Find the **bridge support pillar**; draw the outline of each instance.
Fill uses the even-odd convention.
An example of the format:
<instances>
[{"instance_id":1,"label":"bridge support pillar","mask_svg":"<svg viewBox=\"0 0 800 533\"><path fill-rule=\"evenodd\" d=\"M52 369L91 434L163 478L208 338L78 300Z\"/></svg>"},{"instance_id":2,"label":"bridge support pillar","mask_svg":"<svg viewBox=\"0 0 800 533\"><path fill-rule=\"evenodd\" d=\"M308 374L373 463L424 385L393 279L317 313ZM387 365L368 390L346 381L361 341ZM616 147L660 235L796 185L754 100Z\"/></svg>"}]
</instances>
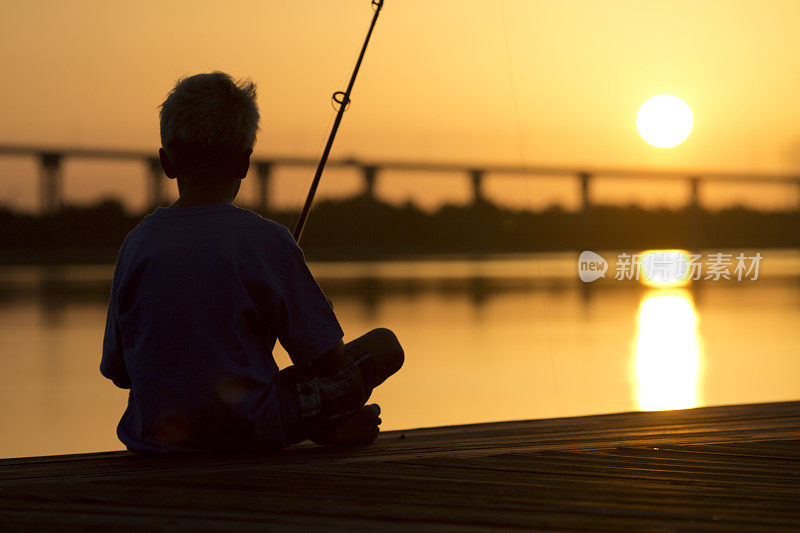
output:
<instances>
[{"instance_id":1,"label":"bridge support pillar","mask_svg":"<svg viewBox=\"0 0 800 533\"><path fill-rule=\"evenodd\" d=\"M690 177L689 179L690 191L689 208L695 211L700 209L700 178L696 177Z\"/></svg>"},{"instance_id":2,"label":"bridge support pillar","mask_svg":"<svg viewBox=\"0 0 800 533\"><path fill-rule=\"evenodd\" d=\"M798 195L797 198L798 202L796 208L797 213L800 214L800 180L799 180L795 182L797 190ZM796 246L800 247L800 231L797 232L798 239L795 245Z\"/></svg>"},{"instance_id":3,"label":"bridge support pillar","mask_svg":"<svg viewBox=\"0 0 800 533\"><path fill-rule=\"evenodd\" d=\"M483 189L483 182L485 175L485 171L477 169L469 170L472 188L472 201L473 205L482 204L486 202Z\"/></svg>"},{"instance_id":4,"label":"bridge support pillar","mask_svg":"<svg viewBox=\"0 0 800 533\"><path fill-rule=\"evenodd\" d=\"M587 216L591 208L590 187L591 174L584 172L578 173L581 191L581 212Z\"/></svg>"},{"instance_id":5,"label":"bridge support pillar","mask_svg":"<svg viewBox=\"0 0 800 533\"><path fill-rule=\"evenodd\" d=\"M800 210L800 180L799 180L794 183L796 183L797 193L797 204L796 208L799 212Z\"/></svg>"},{"instance_id":6,"label":"bridge support pillar","mask_svg":"<svg viewBox=\"0 0 800 533\"><path fill-rule=\"evenodd\" d=\"M270 207L269 188L272 175L272 163L268 162L263 162L261 163L257 163L258 189L258 198L257 207L262 213L266 213Z\"/></svg>"},{"instance_id":7,"label":"bridge support pillar","mask_svg":"<svg viewBox=\"0 0 800 533\"><path fill-rule=\"evenodd\" d=\"M39 153L40 165L40 207L42 214L48 215L56 213L62 206L62 182L61 164L62 154L56 153Z\"/></svg>"},{"instance_id":8,"label":"bridge support pillar","mask_svg":"<svg viewBox=\"0 0 800 533\"><path fill-rule=\"evenodd\" d=\"M596 239L597 235L593 227L592 214L591 193L590 188L591 174L587 172L580 172L577 177L580 185L581 203L580 207L582 231L582 235L579 241L583 250L592 250L596 248L598 244Z\"/></svg>"},{"instance_id":9,"label":"bridge support pillar","mask_svg":"<svg viewBox=\"0 0 800 533\"><path fill-rule=\"evenodd\" d=\"M364 189L362 194L372 200L375 200L375 187L377 178L378 168L374 166L365 166L361 168L364 185Z\"/></svg>"},{"instance_id":10,"label":"bridge support pillar","mask_svg":"<svg viewBox=\"0 0 800 533\"><path fill-rule=\"evenodd\" d=\"M691 249L700 249L703 245L703 229L701 219L700 177L689 177L689 184L689 222L687 244Z\"/></svg>"},{"instance_id":11,"label":"bridge support pillar","mask_svg":"<svg viewBox=\"0 0 800 533\"><path fill-rule=\"evenodd\" d=\"M149 207L154 208L160 206L165 205L166 201L164 189L165 176L161 167L160 160L154 157L146 160L148 171L148 191Z\"/></svg>"}]
</instances>

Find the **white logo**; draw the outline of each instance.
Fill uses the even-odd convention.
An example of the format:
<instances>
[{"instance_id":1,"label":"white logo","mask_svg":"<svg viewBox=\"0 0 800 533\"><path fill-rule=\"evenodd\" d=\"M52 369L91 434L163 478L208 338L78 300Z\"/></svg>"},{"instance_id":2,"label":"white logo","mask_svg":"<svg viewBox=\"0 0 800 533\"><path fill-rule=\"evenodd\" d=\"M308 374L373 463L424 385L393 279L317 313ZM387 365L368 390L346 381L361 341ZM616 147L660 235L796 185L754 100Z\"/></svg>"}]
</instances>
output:
<instances>
[{"instance_id":1,"label":"white logo","mask_svg":"<svg viewBox=\"0 0 800 533\"><path fill-rule=\"evenodd\" d=\"M583 251L580 255L578 261L578 275L582 282L592 282L600 278L605 278L605 274L608 268L608 263L603 257L596 253L591 251Z\"/></svg>"}]
</instances>

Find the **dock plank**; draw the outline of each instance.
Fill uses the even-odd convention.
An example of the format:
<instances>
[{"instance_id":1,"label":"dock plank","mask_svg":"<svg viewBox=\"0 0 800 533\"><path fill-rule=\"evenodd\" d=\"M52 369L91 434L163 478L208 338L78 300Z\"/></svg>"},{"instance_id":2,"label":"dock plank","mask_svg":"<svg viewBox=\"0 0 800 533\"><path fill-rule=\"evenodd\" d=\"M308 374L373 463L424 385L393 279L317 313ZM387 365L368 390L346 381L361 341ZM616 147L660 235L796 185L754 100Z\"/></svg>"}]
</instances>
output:
<instances>
[{"instance_id":1,"label":"dock plank","mask_svg":"<svg viewBox=\"0 0 800 533\"><path fill-rule=\"evenodd\" d=\"M791 531L800 529L800 402L709 407L679 411L626 413L542 420L518 421L386 432L372 446L333 448L301 444L276 453L148 456L118 452L0 460L0 528L6 530L36 527L207 530L386 530L475 531L521 529L595 531L625 530L754 531Z\"/></svg>"}]
</instances>

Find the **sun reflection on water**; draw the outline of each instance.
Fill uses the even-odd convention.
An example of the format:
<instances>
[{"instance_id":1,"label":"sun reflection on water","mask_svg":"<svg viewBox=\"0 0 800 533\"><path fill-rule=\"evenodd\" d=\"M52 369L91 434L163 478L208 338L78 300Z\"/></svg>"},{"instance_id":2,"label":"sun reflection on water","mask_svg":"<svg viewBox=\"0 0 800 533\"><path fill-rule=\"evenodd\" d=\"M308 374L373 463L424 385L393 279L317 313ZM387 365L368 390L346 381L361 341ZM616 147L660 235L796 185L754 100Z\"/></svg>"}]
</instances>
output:
<instances>
[{"instance_id":1,"label":"sun reflection on water","mask_svg":"<svg viewBox=\"0 0 800 533\"><path fill-rule=\"evenodd\" d=\"M636 335L634 341L634 364L633 375L636 404L640 410L661 410L697 407L702 400L700 388L703 366L702 344L698 331L698 315L691 295L686 289L665 289L650 291L644 295L638 309Z\"/></svg>"},{"instance_id":2,"label":"sun reflection on water","mask_svg":"<svg viewBox=\"0 0 800 533\"><path fill-rule=\"evenodd\" d=\"M637 259L640 269L640 280L645 286L656 288L674 288L686 286L691 282L694 272L692 268L692 255L686 250L671 249L673 250L650 250L639 253Z\"/></svg>"}]
</instances>

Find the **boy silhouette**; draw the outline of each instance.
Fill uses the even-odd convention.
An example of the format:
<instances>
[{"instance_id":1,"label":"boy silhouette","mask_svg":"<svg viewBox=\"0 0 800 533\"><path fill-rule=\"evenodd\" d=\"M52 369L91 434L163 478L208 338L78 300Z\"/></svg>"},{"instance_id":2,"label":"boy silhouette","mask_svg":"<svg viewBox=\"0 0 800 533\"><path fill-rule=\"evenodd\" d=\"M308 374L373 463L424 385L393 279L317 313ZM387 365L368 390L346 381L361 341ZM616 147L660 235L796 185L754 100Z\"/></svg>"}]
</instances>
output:
<instances>
[{"instance_id":1,"label":"boy silhouette","mask_svg":"<svg viewBox=\"0 0 800 533\"><path fill-rule=\"evenodd\" d=\"M166 175L177 182L180 198L167 208L158 208L129 233L118 253L110 298L100 371L120 388L130 389L127 407L118 425L117 435L130 451L153 452L275 449L309 438L320 444L371 443L377 436L380 422L378 405L364 406L374 388L403 366L404 353L394 334L386 329L373 330L347 344L332 308L309 271L302 252L286 228L232 203L248 170L260 118L253 82L235 81L226 73L216 72L181 79L160 106L161 164ZM278 338L295 364L279 372L271 353Z\"/></svg>"}]
</instances>

